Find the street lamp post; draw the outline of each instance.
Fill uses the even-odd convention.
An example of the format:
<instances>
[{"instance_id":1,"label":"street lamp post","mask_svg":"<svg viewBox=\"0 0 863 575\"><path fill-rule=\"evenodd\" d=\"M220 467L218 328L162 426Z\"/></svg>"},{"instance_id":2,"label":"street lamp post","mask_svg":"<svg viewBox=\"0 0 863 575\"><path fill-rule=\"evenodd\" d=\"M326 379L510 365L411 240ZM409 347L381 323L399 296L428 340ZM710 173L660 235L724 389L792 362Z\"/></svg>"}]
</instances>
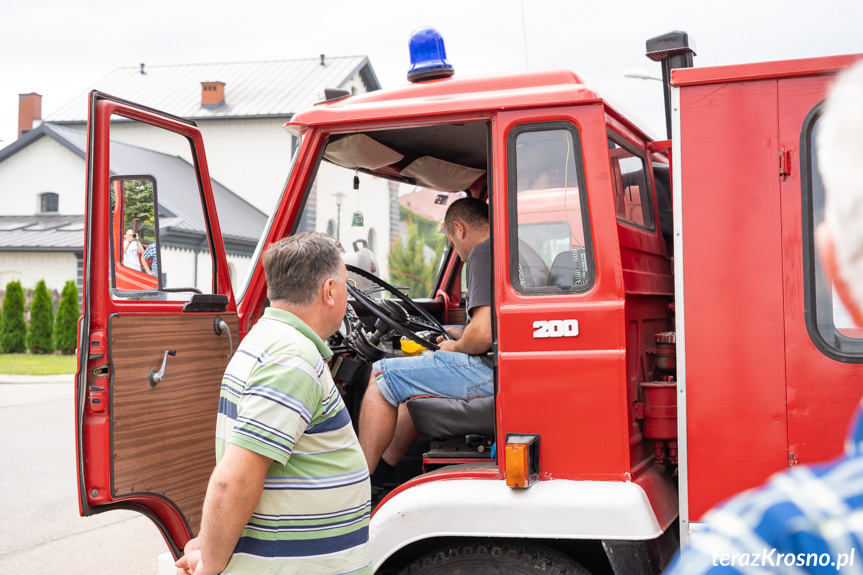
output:
<instances>
[{"instance_id":1,"label":"street lamp post","mask_svg":"<svg viewBox=\"0 0 863 575\"><path fill-rule=\"evenodd\" d=\"M340 241L340 217L341 207L346 194L341 192L334 193L337 207L337 216L336 235L336 239Z\"/></svg>"}]
</instances>

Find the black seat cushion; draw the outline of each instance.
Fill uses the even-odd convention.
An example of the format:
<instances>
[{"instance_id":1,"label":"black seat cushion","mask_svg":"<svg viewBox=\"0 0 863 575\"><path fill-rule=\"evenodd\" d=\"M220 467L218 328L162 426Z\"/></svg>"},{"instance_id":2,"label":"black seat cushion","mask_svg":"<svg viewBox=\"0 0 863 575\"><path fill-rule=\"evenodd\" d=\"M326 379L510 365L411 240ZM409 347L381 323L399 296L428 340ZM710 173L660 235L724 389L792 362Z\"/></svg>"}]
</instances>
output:
<instances>
[{"instance_id":1,"label":"black seat cushion","mask_svg":"<svg viewBox=\"0 0 863 575\"><path fill-rule=\"evenodd\" d=\"M493 436L495 419L494 406L494 397L476 398L469 401L442 397L433 397L425 396L411 399L406 403L415 427L422 434L434 439L445 439L463 436L469 434L475 434L487 436Z\"/></svg>"}]
</instances>

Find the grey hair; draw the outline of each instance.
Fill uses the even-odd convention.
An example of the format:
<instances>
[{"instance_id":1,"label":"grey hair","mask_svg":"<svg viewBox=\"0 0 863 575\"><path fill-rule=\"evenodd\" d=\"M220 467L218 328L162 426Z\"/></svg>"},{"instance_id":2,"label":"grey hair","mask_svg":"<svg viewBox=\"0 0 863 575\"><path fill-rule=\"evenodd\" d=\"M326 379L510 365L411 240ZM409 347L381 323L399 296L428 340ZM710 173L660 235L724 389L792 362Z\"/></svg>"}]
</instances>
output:
<instances>
[{"instance_id":1,"label":"grey hair","mask_svg":"<svg viewBox=\"0 0 863 575\"><path fill-rule=\"evenodd\" d=\"M453 233L455 221L460 221L472 228L489 225L488 204L478 198L466 197L457 200L450 205L445 215L444 222L445 228L448 233Z\"/></svg>"},{"instance_id":2,"label":"grey hair","mask_svg":"<svg viewBox=\"0 0 863 575\"><path fill-rule=\"evenodd\" d=\"M859 62L854 66L840 74L831 90L826 102L817 137L817 151L818 165L826 191L825 220L833 239L838 273L848 286L852 296L859 306L863 307L863 216L863 186L860 175L860 167L863 162L863 62Z\"/></svg>"},{"instance_id":3,"label":"grey hair","mask_svg":"<svg viewBox=\"0 0 863 575\"><path fill-rule=\"evenodd\" d=\"M264 254L262 260L268 287L267 295L270 301L281 301L298 306L306 306L312 304L317 292L327 279L342 280L340 273L344 266L341 256L343 249L339 241L328 235L320 232L305 232L292 236L286 237L269 245Z\"/></svg>"}]
</instances>

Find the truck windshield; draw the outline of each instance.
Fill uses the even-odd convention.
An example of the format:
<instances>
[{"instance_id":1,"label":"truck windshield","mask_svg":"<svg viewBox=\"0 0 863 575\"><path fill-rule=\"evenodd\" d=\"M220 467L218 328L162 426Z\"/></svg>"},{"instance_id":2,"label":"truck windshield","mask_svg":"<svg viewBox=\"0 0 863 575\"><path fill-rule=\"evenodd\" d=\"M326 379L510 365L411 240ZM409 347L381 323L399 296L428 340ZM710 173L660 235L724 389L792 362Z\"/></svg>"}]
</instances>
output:
<instances>
[{"instance_id":1,"label":"truck windshield","mask_svg":"<svg viewBox=\"0 0 863 575\"><path fill-rule=\"evenodd\" d=\"M403 290L412 298L432 298L437 288L447 243L442 224L447 207L485 176L487 130L484 123L477 123L380 131L334 136L327 143L314 179L308 189L305 203L296 232L313 230L324 232L340 240L346 252L345 261L372 273ZM368 287L368 279L353 277L360 289Z\"/></svg>"}]
</instances>

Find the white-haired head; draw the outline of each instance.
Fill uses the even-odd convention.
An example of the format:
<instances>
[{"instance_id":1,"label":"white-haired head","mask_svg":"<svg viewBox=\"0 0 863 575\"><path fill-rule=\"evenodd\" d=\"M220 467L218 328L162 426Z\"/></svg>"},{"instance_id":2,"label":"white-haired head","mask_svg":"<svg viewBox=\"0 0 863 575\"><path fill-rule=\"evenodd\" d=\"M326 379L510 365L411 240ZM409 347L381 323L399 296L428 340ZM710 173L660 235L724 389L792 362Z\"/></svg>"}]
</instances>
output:
<instances>
[{"instance_id":1,"label":"white-haired head","mask_svg":"<svg viewBox=\"0 0 863 575\"><path fill-rule=\"evenodd\" d=\"M819 126L816 145L819 169L826 192L825 219L833 244L838 275L848 288L848 294L857 305L858 310L863 310L863 60L839 75L829 94Z\"/></svg>"}]
</instances>

